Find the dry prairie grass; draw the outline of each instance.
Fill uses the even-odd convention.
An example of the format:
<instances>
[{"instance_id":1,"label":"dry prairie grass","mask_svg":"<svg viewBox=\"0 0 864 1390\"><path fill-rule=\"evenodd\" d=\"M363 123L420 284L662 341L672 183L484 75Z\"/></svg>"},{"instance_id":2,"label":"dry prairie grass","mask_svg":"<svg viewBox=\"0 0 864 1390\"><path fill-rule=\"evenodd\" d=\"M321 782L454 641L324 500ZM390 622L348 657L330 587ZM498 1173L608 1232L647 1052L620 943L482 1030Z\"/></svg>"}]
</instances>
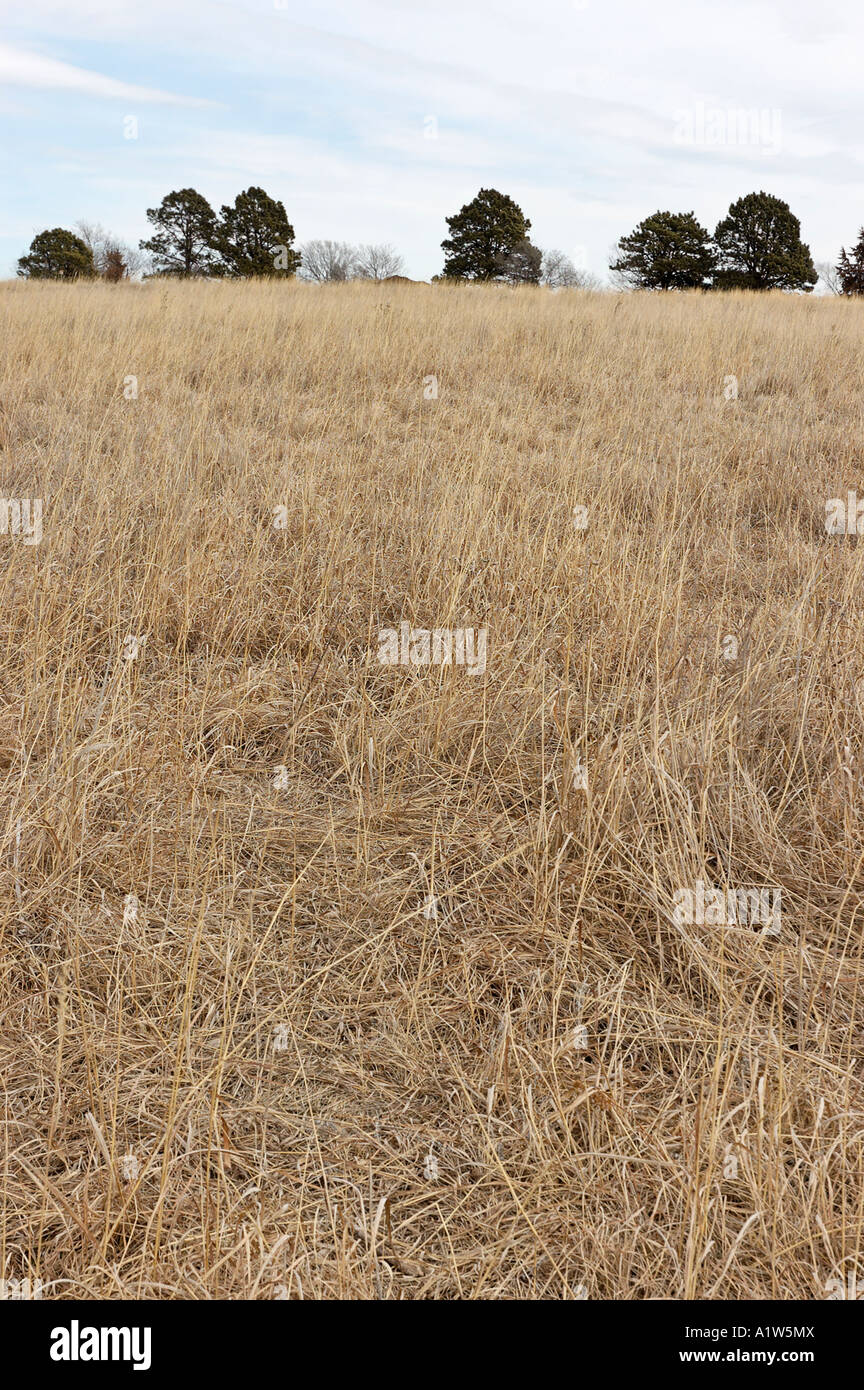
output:
<instances>
[{"instance_id":1,"label":"dry prairie grass","mask_svg":"<svg viewBox=\"0 0 864 1390\"><path fill-rule=\"evenodd\" d=\"M828 1281L862 1269L862 1056L862 562L854 539L825 536L824 499L863 485L862 310L855 304L774 297L631 297L415 287L222 285L0 286L0 431L3 496L45 498L42 544L1 535L2 954L0 1000L5 1107L0 1270L45 1281L45 1297L328 1298L822 1298ZM713 884L773 884L783 891L780 936L674 925L673 892L700 879ZM487 671L379 665L378 628L488 626ZM136 660L123 659L127 635L147 636ZM587 769L588 792L570 785L574 759ZM738 401L722 398L728 374L739 378ZM738 660L723 659L724 635L739 641ZM424 400L423 378L435 374L439 399ZM588 507L588 529L573 527L573 506Z\"/></svg>"}]
</instances>

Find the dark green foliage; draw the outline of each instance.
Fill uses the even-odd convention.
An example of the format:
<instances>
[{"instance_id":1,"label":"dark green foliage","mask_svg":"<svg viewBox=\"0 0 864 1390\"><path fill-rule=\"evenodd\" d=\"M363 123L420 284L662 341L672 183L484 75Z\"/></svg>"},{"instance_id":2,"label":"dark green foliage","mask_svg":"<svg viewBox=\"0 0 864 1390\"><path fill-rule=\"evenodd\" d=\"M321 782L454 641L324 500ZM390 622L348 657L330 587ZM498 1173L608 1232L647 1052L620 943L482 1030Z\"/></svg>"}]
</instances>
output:
<instances>
[{"instance_id":1,"label":"dark green foliage","mask_svg":"<svg viewBox=\"0 0 864 1390\"><path fill-rule=\"evenodd\" d=\"M275 276L293 276L300 265L301 256L292 249L295 235L282 202L271 199L261 187L252 186L237 196L233 206L223 206L215 243L221 257L225 272L234 277Z\"/></svg>"},{"instance_id":2,"label":"dark green foliage","mask_svg":"<svg viewBox=\"0 0 864 1390\"><path fill-rule=\"evenodd\" d=\"M18 275L32 278L68 280L93 277L96 273L92 252L81 238L69 231L59 228L38 233L32 241L29 252L18 260Z\"/></svg>"},{"instance_id":3,"label":"dark green foliage","mask_svg":"<svg viewBox=\"0 0 864 1390\"><path fill-rule=\"evenodd\" d=\"M631 234L620 239L618 246L619 258L610 268L634 287L646 289L681 289L706 287L715 268L716 256L709 234L698 222L692 212L675 214L667 211L659 211L642 221Z\"/></svg>"},{"instance_id":4,"label":"dark green foliage","mask_svg":"<svg viewBox=\"0 0 864 1390\"><path fill-rule=\"evenodd\" d=\"M761 191L746 195L731 205L727 217L718 224L714 235L721 263L714 282L718 288L742 288L760 290L776 288L809 292L818 278L808 247L800 240L800 221L781 199Z\"/></svg>"},{"instance_id":5,"label":"dark green foliage","mask_svg":"<svg viewBox=\"0 0 864 1390\"><path fill-rule=\"evenodd\" d=\"M216 232L216 217L208 201L194 189L189 188L167 194L158 208L147 209L147 218L156 230L154 237L140 242L141 249L152 254L154 274L188 277L220 274L220 266L214 247Z\"/></svg>"},{"instance_id":6,"label":"dark green foliage","mask_svg":"<svg viewBox=\"0 0 864 1390\"><path fill-rule=\"evenodd\" d=\"M531 225L515 202L508 196L493 189L481 189L477 196L456 214L446 219L451 235L442 242L445 257L444 278L486 281L499 278L502 274L501 258L506 258L522 243L526 242Z\"/></svg>"},{"instance_id":7,"label":"dark green foliage","mask_svg":"<svg viewBox=\"0 0 864 1390\"><path fill-rule=\"evenodd\" d=\"M864 295L864 227L859 231L859 238L851 253L847 254L845 248L841 248L837 270L843 295Z\"/></svg>"},{"instance_id":8,"label":"dark green foliage","mask_svg":"<svg viewBox=\"0 0 864 1390\"><path fill-rule=\"evenodd\" d=\"M542 251L526 239L517 243L509 253L500 255L496 258L499 277L512 285L529 284L539 284L541 275Z\"/></svg>"}]
</instances>

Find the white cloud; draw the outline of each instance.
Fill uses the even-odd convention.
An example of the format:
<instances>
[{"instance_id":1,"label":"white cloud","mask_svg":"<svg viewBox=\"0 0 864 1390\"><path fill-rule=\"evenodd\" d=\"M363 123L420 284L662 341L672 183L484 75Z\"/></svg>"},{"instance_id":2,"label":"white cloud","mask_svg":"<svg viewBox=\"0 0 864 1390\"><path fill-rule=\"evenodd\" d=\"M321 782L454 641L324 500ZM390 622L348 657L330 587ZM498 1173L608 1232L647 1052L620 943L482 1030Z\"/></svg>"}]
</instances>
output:
<instances>
[{"instance_id":1,"label":"white cloud","mask_svg":"<svg viewBox=\"0 0 864 1390\"><path fill-rule=\"evenodd\" d=\"M6 44L0 44L0 82L10 85L47 90L63 90L86 96L113 99L134 100L141 103L168 103L187 106L213 106L210 101L173 94L159 89L130 84L35 53L16 49Z\"/></svg>"}]
</instances>

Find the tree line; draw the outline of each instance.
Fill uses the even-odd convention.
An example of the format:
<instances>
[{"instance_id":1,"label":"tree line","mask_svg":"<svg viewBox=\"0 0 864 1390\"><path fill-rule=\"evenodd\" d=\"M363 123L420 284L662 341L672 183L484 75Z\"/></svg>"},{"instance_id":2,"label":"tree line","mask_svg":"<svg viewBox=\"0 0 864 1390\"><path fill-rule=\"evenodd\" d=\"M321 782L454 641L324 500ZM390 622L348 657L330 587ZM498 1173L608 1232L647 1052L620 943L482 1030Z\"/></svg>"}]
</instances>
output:
<instances>
[{"instance_id":1,"label":"tree line","mask_svg":"<svg viewBox=\"0 0 864 1390\"><path fill-rule=\"evenodd\" d=\"M204 196L191 188L171 192L145 213L153 231L133 249L95 225L79 222L76 231L56 228L38 233L18 264L18 275L52 279L103 278L111 282L140 275L207 278L300 277L314 282L404 278L402 257L388 244L356 246L344 242L317 240L295 247L295 234L283 204L253 185L216 213ZM848 295L864 294L864 228L850 251L842 247L837 265L817 269L800 234L800 223L786 202L761 190L737 199L711 235L692 212L657 211L617 242L610 265L615 285L648 290L731 289L810 291L821 276L829 289ZM562 251L540 249L530 239L531 224L513 198L494 189L481 189L475 198L446 220L449 234L442 243L444 267L432 281L498 282L559 288L598 286L596 279L579 270Z\"/></svg>"},{"instance_id":2,"label":"tree line","mask_svg":"<svg viewBox=\"0 0 864 1390\"><path fill-rule=\"evenodd\" d=\"M309 280L380 279L402 275L402 257L388 244L353 246L345 242L311 241L295 249L295 233L282 202L271 198L262 188L253 186L238 194L233 205L223 205L218 216L204 196L192 188L174 191L164 197L159 206L145 211L153 232L133 250L95 224L78 223L75 232L61 228L47 229L35 236L27 254L18 259L18 274L32 278L71 279L100 277L112 281L144 275L189 278L216 278L291 277L298 273Z\"/></svg>"}]
</instances>

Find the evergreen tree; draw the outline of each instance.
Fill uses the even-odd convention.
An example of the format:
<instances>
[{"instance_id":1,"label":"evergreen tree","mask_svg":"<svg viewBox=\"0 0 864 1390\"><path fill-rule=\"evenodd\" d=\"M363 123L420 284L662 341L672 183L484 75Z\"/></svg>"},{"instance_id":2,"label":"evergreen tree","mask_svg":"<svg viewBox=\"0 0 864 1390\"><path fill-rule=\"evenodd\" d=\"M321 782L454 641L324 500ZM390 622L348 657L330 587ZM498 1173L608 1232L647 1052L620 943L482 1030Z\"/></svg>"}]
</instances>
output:
<instances>
[{"instance_id":1,"label":"evergreen tree","mask_svg":"<svg viewBox=\"0 0 864 1390\"><path fill-rule=\"evenodd\" d=\"M281 201L275 201L260 187L252 186L237 196L234 205L222 207L216 242L226 273L235 277L272 276L293 276L300 265L301 257L293 248L295 233Z\"/></svg>"},{"instance_id":2,"label":"evergreen tree","mask_svg":"<svg viewBox=\"0 0 864 1390\"><path fill-rule=\"evenodd\" d=\"M509 253L499 255L496 259L499 277L513 285L528 284L539 284L542 264L542 251L526 239L515 245Z\"/></svg>"},{"instance_id":3,"label":"evergreen tree","mask_svg":"<svg viewBox=\"0 0 864 1390\"><path fill-rule=\"evenodd\" d=\"M53 279L68 280L93 277L96 273L92 252L81 238L71 232L60 227L38 233L33 239L28 253L18 259L17 275L37 279Z\"/></svg>"},{"instance_id":4,"label":"evergreen tree","mask_svg":"<svg viewBox=\"0 0 864 1390\"><path fill-rule=\"evenodd\" d=\"M116 283L122 280L126 275L127 269L122 253L119 249L113 249L107 252L103 272L103 278L110 283Z\"/></svg>"},{"instance_id":5,"label":"evergreen tree","mask_svg":"<svg viewBox=\"0 0 864 1390\"><path fill-rule=\"evenodd\" d=\"M841 248L839 260L836 269L840 282L841 292L845 295L864 295L864 227L859 231L859 238L851 253L847 254L845 248Z\"/></svg>"},{"instance_id":6,"label":"evergreen tree","mask_svg":"<svg viewBox=\"0 0 864 1390\"><path fill-rule=\"evenodd\" d=\"M659 211L642 221L631 234L620 239L618 245L619 258L609 267L635 288L652 289L678 289L706 287L715 268L716 254L708 233L698 222L692 212L675 214L667 211Z\"/></svg>"},{"instance_id":7,"label":"evergreen tree","mask_svg":"<svg viewBox=\"0 0 864 1390\"><path fill-rule=\"evenodd\" d=\"M194 189L189 188L167 194L158 208L147 209L147 217L156 230L154 236L140 242L140 248L152 254L154 274L186 277L219 274L220 269L215 250L216 220L212 207L204 197Z\"/></svg>"},{"instance_id":8,"label":"evergreen tree","mask_svg":"<svg viewBox=\"0 0 864 1390\"><path fill-rule=\"evenodd\" d=\"M731 205L727 216L716 227L715 240L720 256L720 268L714 278L717 288L781 289L811 291L818 278L808 246L800 240L800 223L783 200L761 191L748 194Z\"/></svg>"},{"instance_id":9,"label":"evergreen tree","mask_svg":"<svg viewBox=\"0 0 864 1390\"><path fill-rule=\"evenodd\" d=\"M527 240L531 224L524 216L518 205L508 196L493 189L481 189L477 196L456 214L446 219L450 234L441 244L445 253L444 278L486 281L498 278L502 274L501 261Z\"/></svg>"}]
</instances>

